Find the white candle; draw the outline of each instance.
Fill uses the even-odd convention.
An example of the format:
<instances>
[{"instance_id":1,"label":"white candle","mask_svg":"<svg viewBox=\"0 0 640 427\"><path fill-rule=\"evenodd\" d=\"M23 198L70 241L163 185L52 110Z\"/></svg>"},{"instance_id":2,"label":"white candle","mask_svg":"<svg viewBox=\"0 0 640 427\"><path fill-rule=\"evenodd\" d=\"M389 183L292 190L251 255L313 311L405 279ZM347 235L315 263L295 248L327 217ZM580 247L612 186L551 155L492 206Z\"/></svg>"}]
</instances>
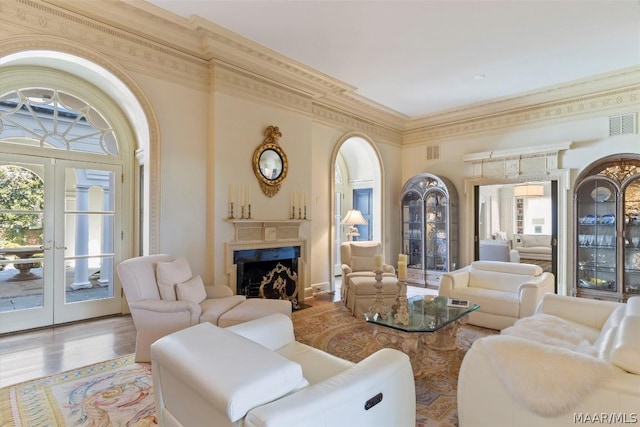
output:
<instances>
[{"instance_id":1,"label":"white candle","mask_svg":"<svg viewBox=\"0 0 640 427\"><path fill-rule=\"evenodd\" d=\"M384 256L382 255L375 255L374 257L374 261L375 271L377 272L381 272L383 268L384 258Z\"/></svg>"},{"instance_id":2,"label":"white candle","mask_svg":"<svg viewBox=\"0 0 640 427\"><path fill-rule=\"evenodd\" d=\"M249 188L247 191L247 204L250 205L251 205L251 193Z\"/></svg>"},{"instance_id":3,"label":"white candle","mask_svg":"<svg viewBox=\"0 0 640 427\"><path fill-rule=\"evenodd\" d=\"M305 191L304 193L304 204L305 208L307 204L307 196Z\"/></svg>"},{"instance_id":4,"label":"white candle","mask_svg":"<svg viewBox=\"0 0 640 427\"><path fill-rule=\"evenodd\" d=\"M406 264L408 261L408 256L405 254L399 254L398 259L398 261L404 262Z\"/></svg>"},{"instance_id":5,"label":"white candle","mask_svg":"<svg viewBox=\"0 0 640 427\"><path fill-rule=\"evenodd\" d=\"M294 197L293 193L290 193L290 207L294 207Z\"/></svg>"},{"instance_id":6,"label":"white candle","mask_svg":"<svg viewBox=\"0 0 640 427\"><path fill-rule=\"evenodd\" d=\"M229 189L229 202L232 203L234 202L234 188L233 184L230 184Z\"/></svg>"},{"instance_id":7,"label":"white candle","mask_svg":"<svg viewBox=\"0 0 640 427\"><path fill-rule=\"evenodd\" d=\"M407 266L406 262L402 261L398 261L398 279L403 281L406 280L407 276Z\"/></svg>"}]
</instances>

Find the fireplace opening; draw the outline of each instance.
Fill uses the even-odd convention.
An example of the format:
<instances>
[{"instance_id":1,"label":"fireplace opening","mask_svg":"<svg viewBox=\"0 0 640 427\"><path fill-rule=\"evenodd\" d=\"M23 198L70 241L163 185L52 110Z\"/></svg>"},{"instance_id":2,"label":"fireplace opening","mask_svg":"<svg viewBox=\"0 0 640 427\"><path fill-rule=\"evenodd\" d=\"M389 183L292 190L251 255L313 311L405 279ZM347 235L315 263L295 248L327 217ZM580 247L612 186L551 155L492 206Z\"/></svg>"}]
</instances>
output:
<instances>
[{"instance_id":1,"label":"fireplace opening","mask_svg":"<svg viewBox=\"0 0 640 427\"><path fill-rule=\"evenodd\" d=\"M244 295L249 298L258 298L281 299L289 300L292 304L294 309L298 309L298 261L300 254L300 246L291 246L288 247L239 250L233 253L234 263L237 267L237 295Z\"/></svg>"}]
</instances>

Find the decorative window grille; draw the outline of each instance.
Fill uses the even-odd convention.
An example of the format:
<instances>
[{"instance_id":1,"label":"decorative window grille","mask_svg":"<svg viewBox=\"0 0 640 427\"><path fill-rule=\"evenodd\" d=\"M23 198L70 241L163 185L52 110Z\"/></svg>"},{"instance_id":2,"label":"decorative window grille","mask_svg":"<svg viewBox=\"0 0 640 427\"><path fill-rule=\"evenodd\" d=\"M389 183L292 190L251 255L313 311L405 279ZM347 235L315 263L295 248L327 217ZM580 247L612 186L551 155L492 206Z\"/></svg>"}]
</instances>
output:
<instances>
[{"instance_id":1,"label":"decorative window grille","mask_svg":"<svg viewBox=\"0 0 640 427\"><path fill-rule=\"evenodd\" d=\"M75 96L54 89L42 88L25 88L0 95L0 141L4 142L37 147L110 156L118 156L118 145L113 128L100 112L86 102Z\"/></svg>"}]
</instances>

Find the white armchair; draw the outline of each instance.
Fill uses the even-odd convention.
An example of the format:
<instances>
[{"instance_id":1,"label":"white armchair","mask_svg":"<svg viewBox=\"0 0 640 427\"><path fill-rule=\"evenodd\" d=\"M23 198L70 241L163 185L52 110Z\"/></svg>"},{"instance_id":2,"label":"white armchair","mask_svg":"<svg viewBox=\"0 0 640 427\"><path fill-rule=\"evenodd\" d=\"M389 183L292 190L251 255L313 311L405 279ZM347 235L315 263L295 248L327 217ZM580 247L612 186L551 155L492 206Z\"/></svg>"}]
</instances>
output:
<instances>
[{"instance_id":1,"label":"white armchair","mask_svg":"<svg viewBox=\"0 0 640 427\"><path fill-rule=\"evenodd\" d=\"M253 299L247 300L244 296L234 295L228 286L205 286L199 275L193 275L186 259L164 254L159 254L128 259L118 265L117 269L136 329L136 362L150 362L150 345L159 338L176 331L204 322L222 326L228 326L275 313L281 313L291 316L291 302L282 300Z\"/></svg>"},{"instance_id":2,"label":"white armchair","mask_svg":"<svg viewBox=\"0 0 640 427\"><path fill-rule=\"evenodd\" d=\"M291 318L276 314L227 328L220 328L206 324L197 325L164 337L153 344L151 351L154 392L159 423L164 426L269 427L388 427L414 427L416 423L416 408L415 385L411 364L407 355L395 349L381 349L356 364L296 341Z\"/></svg>"},{"instance_id":3,"label":"white armchair","mask_svg":"<svg viewBox=\"0 0 640 427\"><path fill-rule=\"evenodd\" d=\"M439 295L446 296L452 298L468 300L472 303L479 304L480 308L469 315L469 324L500 330L512 325L518 319L532 315L544 294L554 293L554 276L550 273L543 271L541 267L535 265L493 261L475 261L471 265L455 271L442 274L439 291Z\"/></svg>"},{"instance_id":4,"label":"white armchair","mask_svg":"<svg viewBox=\"0 0 640 427\"><path fill-rule=\"evenodd\" d=\"M349 280L353 277L375 277L374 268L374 256L382 253L382 248L380 242L370 241L351 241L341 243L340 249L342 268L342 275L341 298L347 304L347 297L350 283ZM383 264L383 277L395 277L395 268L391 265Z\"/></svg>"}]
</instances>

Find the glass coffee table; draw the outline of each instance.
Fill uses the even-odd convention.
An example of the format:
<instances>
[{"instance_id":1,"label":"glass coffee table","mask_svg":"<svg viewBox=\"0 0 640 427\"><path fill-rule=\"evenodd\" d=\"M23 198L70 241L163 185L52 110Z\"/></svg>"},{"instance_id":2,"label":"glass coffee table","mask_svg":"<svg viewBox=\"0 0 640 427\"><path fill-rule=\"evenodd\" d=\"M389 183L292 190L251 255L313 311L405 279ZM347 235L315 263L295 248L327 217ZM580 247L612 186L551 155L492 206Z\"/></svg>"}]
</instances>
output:
<instances>
[{"instance_id":1,"label":"glass coffee table","mask_svg":"<svg viewBox=\"0 0 640 427\"><path fill-rule=\"evenodd\" d=\"M465 307L456 307L448 306L445 301L425 300L424 296L419 295L408 298L407 302L408 314L408 324L404 325L395 321L392 311L388 307L386 319L377 314L364 313L367 322L407 333L423 333L416 336L431 348L438 350L456 350L456 339L460 325L467 323L469 314L478 309L479 305L475 304ZM417 341L405 335L402 339L408 339L409 346L413 341L417 346ZM391 338L383 336L379 339L390 342L395 340ZM381 331L376 331L376 336L383 332Z\"/></svg>"}]
</instances>

